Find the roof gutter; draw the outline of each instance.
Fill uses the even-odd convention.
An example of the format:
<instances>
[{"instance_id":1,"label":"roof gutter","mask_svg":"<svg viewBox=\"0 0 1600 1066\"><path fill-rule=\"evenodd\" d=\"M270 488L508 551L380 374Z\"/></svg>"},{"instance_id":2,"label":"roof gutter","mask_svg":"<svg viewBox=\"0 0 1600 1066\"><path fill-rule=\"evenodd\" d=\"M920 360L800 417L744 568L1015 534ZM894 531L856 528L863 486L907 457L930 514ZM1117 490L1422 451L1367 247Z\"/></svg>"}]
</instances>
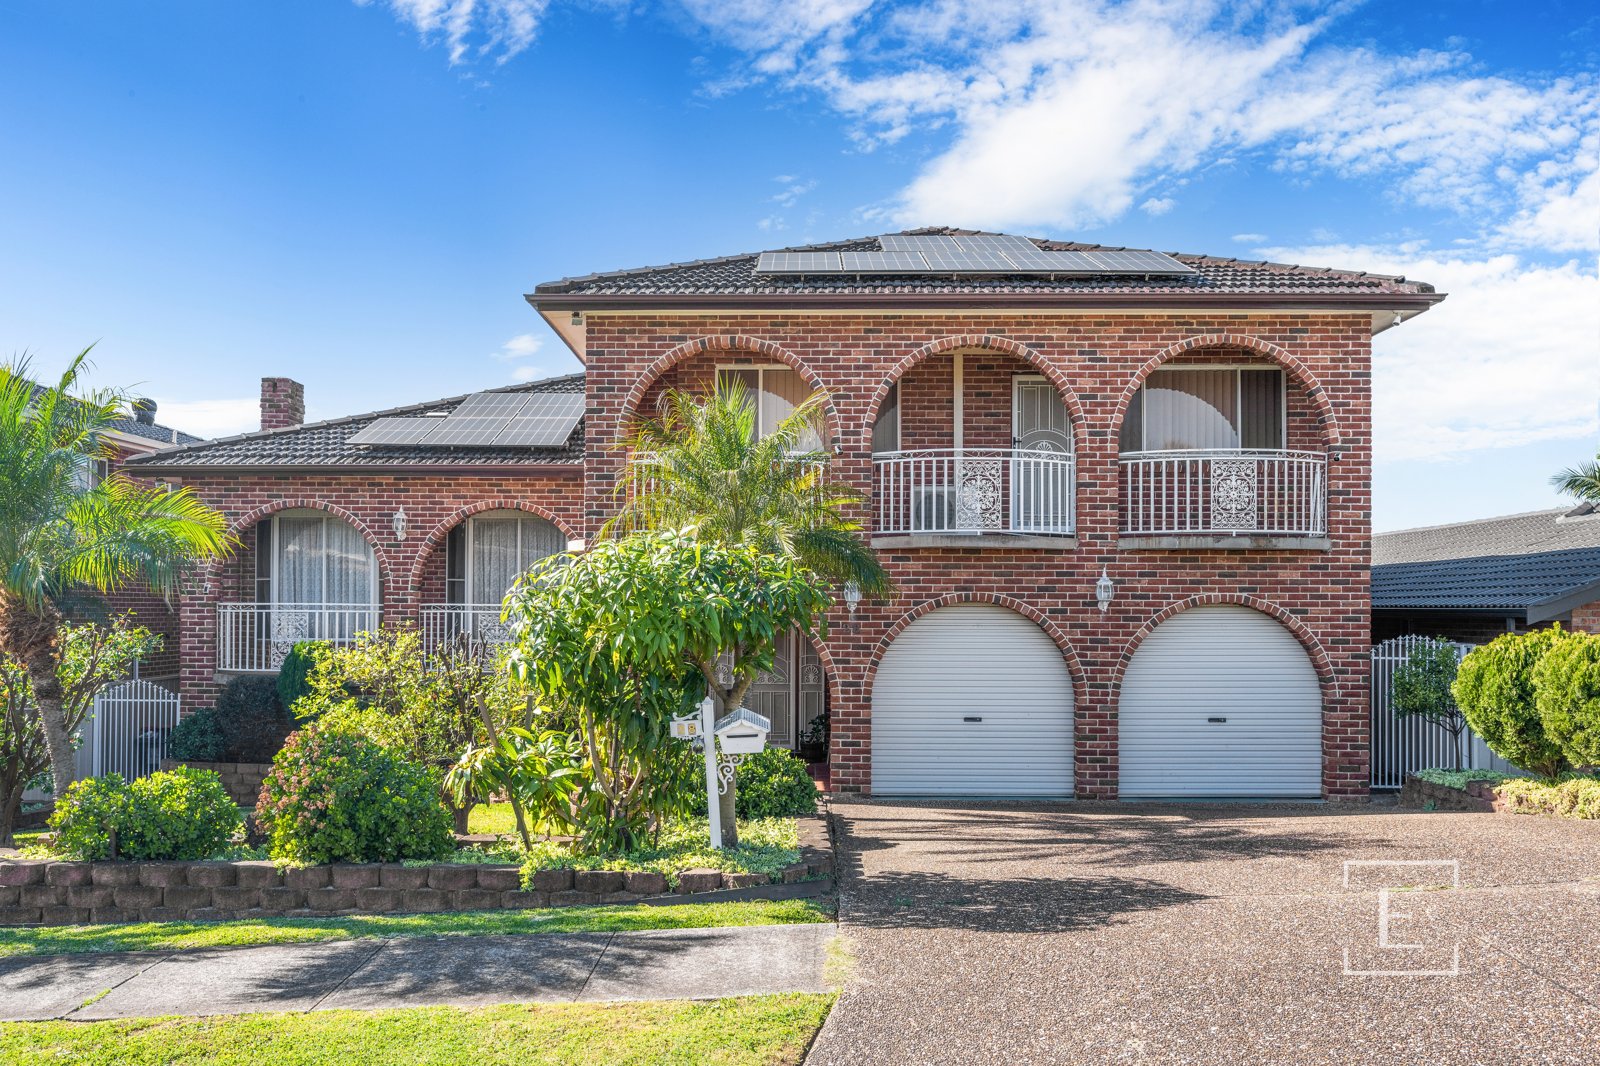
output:
<instances>
[{"instance_id":1,"label":"roof gutter","mask_svg":"<svg viewBox=\"0 0 1600 1066\"><path fill-rule=\"evenodd\" d=\"M1425 310L1446 298L1442 293L1331 294L1292 294L1282 295L1161 293L1089 294L880 293L796 294L543 294L535 292L524 297L539 312L671 309L713 311L734 308L823 311L834 308L880 307L888 314L906 308L960 309L1069 308L1091 310L1141 309L1292 310Z\"/></svg>"}]
</instances>

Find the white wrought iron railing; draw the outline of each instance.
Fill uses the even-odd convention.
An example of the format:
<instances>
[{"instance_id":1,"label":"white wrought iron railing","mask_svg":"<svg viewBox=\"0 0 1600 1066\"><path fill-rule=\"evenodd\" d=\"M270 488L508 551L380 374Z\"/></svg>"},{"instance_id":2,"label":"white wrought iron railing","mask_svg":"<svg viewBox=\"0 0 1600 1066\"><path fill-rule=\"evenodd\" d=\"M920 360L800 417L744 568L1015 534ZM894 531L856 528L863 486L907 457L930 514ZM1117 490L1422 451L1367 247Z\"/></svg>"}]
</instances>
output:
<instances>
[{"instance_id":1,"label":"white wrought iron railing","mask_svg":"<svg viewBox=\"0 0 1600 1066\"><path fill-rule=\"evenodd\" d=\"M502 604L491 604L445 604L423 605L420 609L420 630L425 654L431 655L441 648L453 645L473 653L481 649L493 649L511 640L510 626L502 620Z\"/></svg>"},{"instance_id":2,"label":"white wrought iron railing","mask_svg":"<svg viewBox=\"0 0 1600 1066\"><path fill-rule=\"evenodd\" d=\"M1442 642L1423 635L1400 635L1373 646L1371 650L1371 730L1370 743L1371 787L1383 789L1401 789L1406 775L1426 768L1454 769L1459 754L1462 768L1514 774L1520 771L1490 751L1485 742L1469 728L1463 728L1458 754L1456 737L1445 727L1416 716L1402 717L1395 712L1393 696L1395 673L1415 651ZM1470 645L1442 641L1452 648L1458 662L1472 649Z\"/></svg>"},{"instance_id":3,"label":"white wrought iron railing","mask_svg":"<svg viewBox=\"0 0 1600 1066\"><path fill-rule=\"evenodd\" d=\"M371 604L267 603L231 603L218 605L217 669L226 672L272 672L278 670L296 642L316 640L337 644L353 643L357 634L379 629L379 608Z\"/></svg>"},{"instance_id":4,"label":"white wrought iron railing","mask_svg":"<svg viewBox=\"0 0 1600 1066\"><path fill-rule=\"evenodd\" d=\"M1255 534L1294 536L1326 535L1326 455L1314 451L1246 450L1125 452L1121 457L1121 532L1134 535Z\"/></svg>"},{"instance_id":5,"label":"white wrought iron railing","mask_svg":"<svg viewBox=\"0 0 1600 1066\"><path fill-rule=\"evenodd\" d=\"M109 686L95 697L91 713L82 725L78 765L80 772L92 777L116 772L129 781L157 772L165 755L167 738L180 716L180 698L176 692L152 682L134 677Z\"/></svg>"},{"instance_id":6,"label":"white wrought iron railing","mask_svg":"<svg viewBox=\"0 0 1600 1066\"><path fill-rule=\"evenodd\" d=\"M967 533L997 532L1070 535L1075 529L1075 492L1074 459L1070 453L1031 449L987 449L966 448L899 451L875 454L874 532L881 534Z\"/></svg>"}]
</instances>

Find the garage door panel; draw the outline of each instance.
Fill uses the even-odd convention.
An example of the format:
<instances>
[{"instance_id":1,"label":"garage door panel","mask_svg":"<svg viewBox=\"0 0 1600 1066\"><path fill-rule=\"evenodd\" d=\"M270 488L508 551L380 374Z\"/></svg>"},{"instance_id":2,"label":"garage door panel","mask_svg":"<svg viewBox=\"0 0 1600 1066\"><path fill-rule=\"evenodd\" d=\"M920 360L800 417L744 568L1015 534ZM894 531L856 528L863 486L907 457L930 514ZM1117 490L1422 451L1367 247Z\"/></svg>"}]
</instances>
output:
<instances>
[{"instance_id":1,"label":"garage door panel","mask_svg":"<svg viewBox=\"0 0 1600 1066\"><path fill-rule=\"evenodd\" d=\"M1054 643L1031 622L1006 609L988 605L961 605L936 610L911 623L892 643L876 673L872 701L872 791L879 794L1071 796L1072 792L1073 714L1071 677Z\"/></svg>"},{"instance_id":2,"label":"garage door panel","mask_svg":"<svg viewBox=\"0 0 1600 1066\"><path fill-rule=\"evenodd\" d=\"M1321 791L1321 694L1317 676L1298 640L1272 618L1244 607L1222 606L1191 609L1162 624L1143 641L1124 675L1119 706L1119 791L1122 796L1319 796Z\"/></svg>"}]
</instances>

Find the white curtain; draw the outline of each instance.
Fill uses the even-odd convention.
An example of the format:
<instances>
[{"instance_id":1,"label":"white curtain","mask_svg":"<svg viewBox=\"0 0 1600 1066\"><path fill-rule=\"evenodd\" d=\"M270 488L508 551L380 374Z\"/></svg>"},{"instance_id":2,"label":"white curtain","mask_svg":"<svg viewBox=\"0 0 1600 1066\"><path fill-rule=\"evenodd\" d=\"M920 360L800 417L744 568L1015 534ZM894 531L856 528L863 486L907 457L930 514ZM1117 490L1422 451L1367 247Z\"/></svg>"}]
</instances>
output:
<instances>
[{"instance_id":1,"label":"white curtain","mask_svg":"<svg viewBox=\"0 0 1600 1066\"><path fill-rule=\"evenodd\" d=\"M327 603L367 605L374 600L375 557L369 545L355 528L337 519L324 519L324 546L326 565Z\"/></svg>"},{"instance_id":2,"label":"white curtain","mask_svg":"<svg viewBox=\"0 0 1600 1066\"><path fill-rule=\"evenodd\" d=\"M478 604L498 604L510 590L516 579L541 559L566 549L566 538L551 522L523 515L473 519L472 597Z\"/></svg>"},{"instance_id":3,"label":"white curtain","mask_svg":"<svg viewBox=\"0 0 1600 1066\"><path fill-rule=\"evenodd\" d=\"M318 517L294 517L280 516L277 521L278 565L276 601L280 603L323 603L322 519Z\"/></svg>"},{"instance_id":4,"label":"white curtain","mask_svg":"<svg viewBox=\"0 0 1600 1066\"><path fill-rule=\"evenodd\" d=\"M277 521L278 567L276 600L280 603L337 604L368 604L374 601L376 567L374 554L357 529L336 518L317 516L280 516Z\"/></svg>"}]
</instances>

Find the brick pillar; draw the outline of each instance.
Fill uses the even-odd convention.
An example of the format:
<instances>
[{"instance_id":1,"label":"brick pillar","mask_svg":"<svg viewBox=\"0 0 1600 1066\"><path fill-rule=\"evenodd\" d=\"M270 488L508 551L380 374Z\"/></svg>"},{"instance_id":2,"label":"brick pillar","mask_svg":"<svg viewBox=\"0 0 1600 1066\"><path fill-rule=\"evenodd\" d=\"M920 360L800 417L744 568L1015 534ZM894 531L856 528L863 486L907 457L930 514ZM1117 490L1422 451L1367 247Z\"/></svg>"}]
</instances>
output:
<instances>
[{"instance_id":1,"label":"brick pillar","mask_svg":"<svg viewBox=\"0 0 1600 1066\"><path fill-rule=\"evenodd\" d=\"M1572 610L1569 628L1573 631L1594 634L1600 634L1600 600L1577 606Z\"/></svg>"},{"instance_id":2,"label":"brick pillar","mask_svg":"<svg viewBox=\"0 0 1600 1066\"><path fill-rule=\"evenodd\" d=\"M301 425L305 418L304 385L292 379L283 377L263 377L261 381L260 404L260 427L263 431Z\"/></svg>"}]
</instances>

